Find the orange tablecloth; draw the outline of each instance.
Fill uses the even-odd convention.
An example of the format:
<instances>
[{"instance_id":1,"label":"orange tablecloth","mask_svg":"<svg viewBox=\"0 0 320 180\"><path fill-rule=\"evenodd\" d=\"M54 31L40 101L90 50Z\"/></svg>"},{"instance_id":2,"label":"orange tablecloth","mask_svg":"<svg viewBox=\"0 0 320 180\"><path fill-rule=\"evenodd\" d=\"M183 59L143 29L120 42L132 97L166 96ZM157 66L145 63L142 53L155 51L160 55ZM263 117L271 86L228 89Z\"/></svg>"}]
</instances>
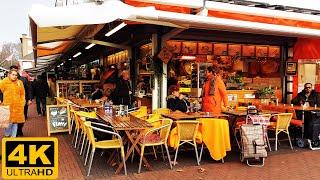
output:
<instances>
[{"instance_id":1,"label":"orange tablecloth","mask_svg":"<svg viewBox=\"0 0 320 180\"><path fill-rule=\"evenodd\" d=\"M201 122L197 133L197 143L201 143L203 142L207 147L210 153L211 157L215 160L220 160L224 157L226 156L226 152L231 150L230 140L229 129L229 125L227 120L221 119L207 118L203 118L198 120ZM173 128L171 132L170 133L168 145L174 148L175 148L179 145L177 133L177 128Z\"/></svg>"}]
</instances>

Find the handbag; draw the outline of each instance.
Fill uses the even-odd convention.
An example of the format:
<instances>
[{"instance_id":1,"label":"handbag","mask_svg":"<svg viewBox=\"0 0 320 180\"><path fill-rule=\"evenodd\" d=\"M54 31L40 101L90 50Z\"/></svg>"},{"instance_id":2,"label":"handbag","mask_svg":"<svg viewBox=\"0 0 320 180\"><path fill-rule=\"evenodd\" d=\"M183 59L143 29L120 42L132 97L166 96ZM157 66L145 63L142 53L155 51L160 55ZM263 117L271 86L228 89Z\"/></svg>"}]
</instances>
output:
<instances>
[{"instance_id":1,"label":"handbag","mask_svg":"<svg viewBox=\"0 0 320 180\"><path fill-rule=\"evenodd\" d=\"M7 128L9 126L10 120L9 121L10 117L10 110L9 106L0 106L0 128Z\"/></svg>"}]
</instances>

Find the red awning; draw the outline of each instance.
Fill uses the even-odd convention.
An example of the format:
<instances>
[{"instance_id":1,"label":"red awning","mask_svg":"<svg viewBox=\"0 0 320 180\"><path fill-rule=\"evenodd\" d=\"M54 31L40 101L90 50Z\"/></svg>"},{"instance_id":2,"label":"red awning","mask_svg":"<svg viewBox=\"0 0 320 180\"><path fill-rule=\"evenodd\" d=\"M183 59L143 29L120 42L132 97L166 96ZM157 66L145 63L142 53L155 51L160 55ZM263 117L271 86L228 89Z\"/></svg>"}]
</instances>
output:
<instances>
[{"instance_id":1,"label":"red awning","mask_svg":"<svg viewBox=\"0 0 320 180\"><path fill-rule=\"evenodd\" d=\"M319 60L320 58L320 39L314 39L302 38L298 38L298 40L295 45L294 48L294 60L305 59L315 59Z\"/></svg>"}]
</instances>

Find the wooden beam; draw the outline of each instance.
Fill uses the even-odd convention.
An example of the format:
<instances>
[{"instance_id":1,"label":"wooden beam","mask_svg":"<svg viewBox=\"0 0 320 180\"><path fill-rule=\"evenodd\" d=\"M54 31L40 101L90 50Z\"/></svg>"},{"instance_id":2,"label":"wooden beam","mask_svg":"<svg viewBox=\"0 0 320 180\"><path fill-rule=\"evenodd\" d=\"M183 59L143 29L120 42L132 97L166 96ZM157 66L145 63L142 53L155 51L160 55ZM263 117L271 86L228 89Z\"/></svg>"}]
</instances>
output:
<instances>
[{"instance_id":1,"label":"wooden beam","mask_svg":"<svg viewBox=\"0 0 320 180\"><path fill-rule=\"evenodd\" d=\"M129 50L130 48L130 46L122 45L109 42L102 41L98 40L90 39L83 39L82 42L84 42L96 44L109 47L112 47L125 50Z\"/></svg>"},{"instance_id":2,"label":"wooden beam","mask_svg":"<svg viewBox=\"0 0 320 180\"><path fill-rule=\"evenodd\" d=\"M187 29L175 28L173 29L169 32L163 35L161 39L162 43L161 41L161 46L164 46L165 42L166 41L179 34L185 30Z\"/></svg>"}]
</instances>

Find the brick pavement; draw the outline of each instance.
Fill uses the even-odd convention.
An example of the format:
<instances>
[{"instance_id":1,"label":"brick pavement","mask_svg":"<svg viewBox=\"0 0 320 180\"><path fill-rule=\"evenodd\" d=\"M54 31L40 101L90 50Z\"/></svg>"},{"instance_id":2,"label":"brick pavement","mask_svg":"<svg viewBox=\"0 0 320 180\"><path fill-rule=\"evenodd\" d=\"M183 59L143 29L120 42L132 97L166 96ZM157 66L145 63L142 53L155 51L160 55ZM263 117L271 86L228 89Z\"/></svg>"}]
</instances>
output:
<instances>
[{"instance_id":1,"label":"brick pavement","mask_svg":"<svg viewBox=\"0 0 320 180\"><path fill-rule=\"evenodd\" d=\"M156 179L234 179L319 179L320 175L320 151L313 151L306 149L295 148L292 152L285 142L281 143L279 152L271 152L265 162L265 166L261 168L250 167L239 162L239 152L232 152L228 154L224 164L211 160L208 153L205 153L200 166L196 166L196 162L194 156L194 152L183 152L179 153L178 162L179 164L175 166L173 170L170 170L168 163L163 161L160 154L159 160L155 160L152 155L146 157L153 166L153 171L148 171L142 168L142 173L137 175L138 165L138 157L134 158L134 163L128 162L128 176L124 176L122 171L120 175L114 175L114 169L106 164L107 154L101 155L100 150L96 153L90 177L86 177L87 165L84 169L83 163L83 159L75 149L71 145L72 136L65 133L58 133L51 136L57 137L59 142L59 179L147 179L149 180ZM30 108L30 117L25 125L24 132L25 136L40 137L47 136L46 127L46 118L36 116L34 104ZM200 168L203 168L204 172L201 172ZM172 157L175 153L171 152Z\"/></svg>"}]
</instances>

